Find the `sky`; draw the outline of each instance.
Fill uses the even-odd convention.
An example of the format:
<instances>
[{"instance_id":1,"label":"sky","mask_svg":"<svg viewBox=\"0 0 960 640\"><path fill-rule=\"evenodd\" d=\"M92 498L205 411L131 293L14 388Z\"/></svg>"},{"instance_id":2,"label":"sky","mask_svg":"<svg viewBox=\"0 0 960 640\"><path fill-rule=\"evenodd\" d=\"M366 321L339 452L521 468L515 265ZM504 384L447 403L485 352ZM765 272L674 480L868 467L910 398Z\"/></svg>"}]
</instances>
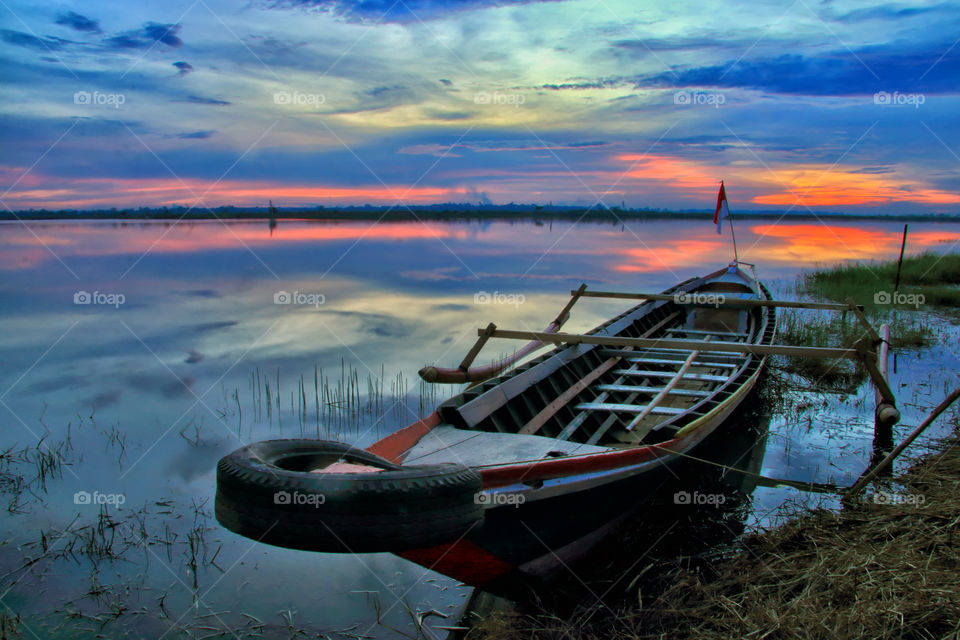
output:
<instances>
[{"instance_id":1,"label":"sky","mask_svg":"<svg viewBox=\"0 0 960 640\"><path fill-rule=\"evenodd\" d=\"M634 0L457 0L294 0L41 3L7 0L0 1L0 149L0 200L6 210L123 208L180 205L205 209L228 205L298 207L368 204L405 207L442 202L556 204L710 210L723 179L731 210L836 211L885 214L960 213L960 44L960 4L876 2L638 2Z\"/></svg>"}]
</instances>

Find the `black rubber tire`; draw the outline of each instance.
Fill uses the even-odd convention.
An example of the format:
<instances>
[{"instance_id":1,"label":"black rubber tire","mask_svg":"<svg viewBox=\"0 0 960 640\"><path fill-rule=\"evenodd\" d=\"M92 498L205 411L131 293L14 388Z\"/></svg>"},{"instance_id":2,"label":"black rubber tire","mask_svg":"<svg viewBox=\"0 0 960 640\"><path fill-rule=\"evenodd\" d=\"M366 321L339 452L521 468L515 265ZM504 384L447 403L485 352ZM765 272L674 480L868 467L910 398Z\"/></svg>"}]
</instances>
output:
<instances>
[{"instance_id":1,"label":"black rubber tire","mask_svg":"<svg viewBox=\"0 0 960 640\"><path fill-rule=\"evenodd\" d=\"M458 464L400 466L374 454L339 442L289 439L258 442L237 450L218 461L215 516L224 527L246 537L280 547L325 552L360 552L399 551L454 541L483 520L483 504L475 498L483 486L478 472ZM339 460L386 469L375 473L312 473L308 471Z\"/></svg>"}]
</instances>

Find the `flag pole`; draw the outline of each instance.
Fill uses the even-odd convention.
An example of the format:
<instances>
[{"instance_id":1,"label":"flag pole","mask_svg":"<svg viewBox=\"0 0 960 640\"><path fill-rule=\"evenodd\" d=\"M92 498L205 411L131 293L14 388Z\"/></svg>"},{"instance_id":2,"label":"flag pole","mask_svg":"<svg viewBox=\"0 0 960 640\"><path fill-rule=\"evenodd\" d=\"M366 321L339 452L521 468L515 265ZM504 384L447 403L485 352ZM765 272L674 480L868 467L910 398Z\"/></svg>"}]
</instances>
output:
<instances>
[{"instance_id":1,"label":"flag pole","mask_svg":"<svg viewBox=\"0 0 960 640\"><path fill-rule=\"evenodd\" d=\"M725 200L727 205L727 217L729 221L735 255L735 260L739 262L738 252L735 233L732 216L729 205L729 201L725 196Z\"/></svg>"}]
</instances>

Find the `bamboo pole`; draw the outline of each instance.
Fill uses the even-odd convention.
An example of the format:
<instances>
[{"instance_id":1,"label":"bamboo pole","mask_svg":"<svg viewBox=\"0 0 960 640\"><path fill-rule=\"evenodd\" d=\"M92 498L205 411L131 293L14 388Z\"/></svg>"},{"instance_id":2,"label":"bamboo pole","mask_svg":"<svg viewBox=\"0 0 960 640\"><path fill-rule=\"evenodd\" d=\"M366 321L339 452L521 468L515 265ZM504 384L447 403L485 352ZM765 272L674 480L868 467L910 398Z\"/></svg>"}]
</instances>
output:
<instances>
[{"instance_id":1,"label":"bamboo pole","mask_svg":"<svg viewBox=\"0 0 960 640\"><path fill-rule=\"evenodd\" d=\"M445 368L433 366L424 367L418 373L421 378L427 382L436 383L452 383L456 384L471 382L477 383L488 379L498 374L524 357L546 345L541 341L533 341L519 349L511 356L490 364L471 368L470 366L490 336L481 332L478 340L461 363L458 368ZM545 330L546 334L558 331L569 318L571 309L585 291L587 286L584 282L577 290L571 292L571 298L559 313L555 320L551 322ZM485 331L491 331L496 326L491 322Z\"/></svg>"},{"instance_id":2,"label":"bamboo pole","mask_svg":"<svg viewBox=\"0 0 960 640\"><path fill-rule=\"evenodd\" d=\"M862 339L857 341L854 345L855 349L868 372L877 390L883 397L886 402L895 406L896 400L892 390L889 386L885 377L881 372L878 363L877 353Z\"/></svg>"},{"instance_id":3,"label":"bamboo pole","mask_svg":"<svg viewBox=\"0 0 960 640\"><path fill-rule=\"evenodd\" d=\"M700 295L712 295L716 297L723 295L722 292L679 292L675 294L663 294L593 291L583 291L581 297L588 297L624 299L635 299L657 301L673 301L679 304L719 307L729 306L740 307L774 307L844 311L849 310L849 304L833 303L824 303L796 301L744 299L731 299L706 303L698 303L693 299ZM679 300L684 296L691 299L687 301ZM855 306L862 309L862 305Z\"/></svg>"},{"instance_id":4,"label":"bamboo pole","mask_svg":"<svg viewBox=\"0 0 960 640\"><path fill-rule=\"evenodd\" d=\"M958 387L937 406L930 415L885 458L879 463L864 473L845 495L843 500L851 500L885 468L891 464L899 455L955 401L960 397L960 387Z\"/></svg>"},{"instance_id":5,"label":"bamboo pole","mask_svg":"<svg viewBox=\"0 0 960 640\"><path fill-rule=\"evenodd\" d=\"M497 329L490 337L559 343L580 344L592 344L617 347L628 346L644 349L669 348L687 350L699 350L738 353L750 353L762 355L781 355L824 358L857 358L861 356L856 349L849 349L776 345L768 345L728 342L714 342L691 340L651 338L633 338L616 336L585 334L551 333ZM485 330L480 328L478 334Z\"/></svg>"},{"instance_id":6,"label":"bamboo pole","mask_svg":"<svg viewBox=\"0 0 960 640\"><path fill-rule=\"evenodd\" d=\"M875 392L876 409L875 414L875 432L882 430L888 430L901 419L901 415L894 403L887 402L879 388ZM889 345L890 333L888 324L882 324L880 331L881 342L879 346L878 365L881 376L889 383Z\"/></svg>"}]
</instances>

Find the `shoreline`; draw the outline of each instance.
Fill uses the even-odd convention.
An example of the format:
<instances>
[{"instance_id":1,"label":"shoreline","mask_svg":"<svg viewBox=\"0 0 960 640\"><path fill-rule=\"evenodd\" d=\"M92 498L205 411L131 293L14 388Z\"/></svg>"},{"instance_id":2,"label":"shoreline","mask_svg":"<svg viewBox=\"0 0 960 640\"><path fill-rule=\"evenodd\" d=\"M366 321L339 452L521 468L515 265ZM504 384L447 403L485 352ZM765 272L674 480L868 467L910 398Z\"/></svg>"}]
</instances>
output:
<instances>
[{"instance_id":1,"label":"shoreline","mask_svg":"<svg viewBox=\"0 0 960 640\"><path fill-rule=\"evenodd\" d=\"M664 211L612 208L608 210L550 207L508 208L458 208L454 209L426 208L406 208L399 210L387 207L346 208L279 210L272 215L266 208L254 209L225 208L197 210L184 208L164 209L65 211L53 211L37 210L0 212L0 221L116 221L138 220L151 221L208 220L289 221L319 221L344 222L376 220L385 222L420 221L530 221L545 223L553 221L600 222L619 224L627 220L712 220L714 213L701 211ZM960 214L901 214L879 215L827 212L818 214L783 212L735 212L733 218L748 220L769 220L927 222L960 223Z\"/></svg>"},{"instance_id":2,"label":"shoreline","mask_svg":"<svg viewBox=\"0 0 960 640\"><path fill-rule=\"evenodd\" d=\"M712 561L693 569L676 565L646 578L618 605L601 604L563 619L547 612L494 611L465 636L471 640L506 640L559 638L636 640L668 637L707 640L741 637L812 638L960 638L960 548L953 542L960 531L960 421L953 417L954 433L941 443L937 452L918 460L897 479L873 482L873 492L838 511L819 509L803 513L779 527L743 538L734 556Z\"/></svg>"}]
</instances>

